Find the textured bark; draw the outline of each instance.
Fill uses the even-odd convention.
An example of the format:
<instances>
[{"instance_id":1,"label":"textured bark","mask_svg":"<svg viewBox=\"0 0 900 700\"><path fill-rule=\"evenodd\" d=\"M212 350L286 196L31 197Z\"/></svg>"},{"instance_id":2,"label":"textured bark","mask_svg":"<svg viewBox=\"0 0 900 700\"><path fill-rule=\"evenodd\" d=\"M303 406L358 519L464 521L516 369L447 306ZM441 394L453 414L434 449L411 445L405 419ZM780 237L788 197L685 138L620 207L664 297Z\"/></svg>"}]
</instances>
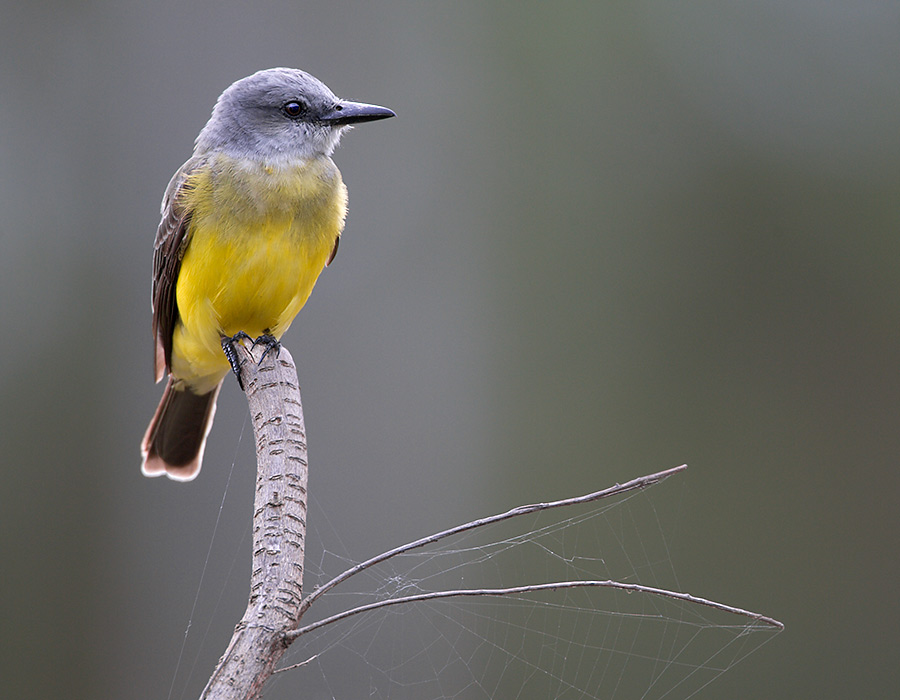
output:
<instances>
[{"instance_id":1,"label":"textured bark","mask_svg":"<svg viewBox=\"0 0 900 700\"><path fill-rule=\"evenodd\" d=\"M248 700L257 696L287 647L285 634L297 626L300 606L306 530L308 469L305 428L296 370L289 352L283 347L277 357L271 352L258 364L264 351L262 345L252 350L239 344L236 348L241 361L241 377L246 390L256 443L258 469L253 520L253 544L250 595L248 606L200 699L231 700Z\"/></svg>"}]
</instances>

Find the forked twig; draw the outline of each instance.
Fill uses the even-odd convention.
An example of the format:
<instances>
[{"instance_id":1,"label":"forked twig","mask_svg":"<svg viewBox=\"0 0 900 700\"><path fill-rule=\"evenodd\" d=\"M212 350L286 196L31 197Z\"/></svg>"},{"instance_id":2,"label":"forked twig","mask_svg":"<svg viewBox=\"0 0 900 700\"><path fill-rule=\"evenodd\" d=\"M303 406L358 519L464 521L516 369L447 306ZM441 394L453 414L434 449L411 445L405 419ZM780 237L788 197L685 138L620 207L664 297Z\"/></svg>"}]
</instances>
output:
<instances>
[{"instance_id":1,"label":"forked twig","mask_svg":"<svg viewBox=\"0 0 900 700\"><path fill-rule=\"evenodd\" d=\"M299 613L300 618L318 597L354 575L401 554L439 541L448 537L516 517L554 508L590 503L605 498L644 488L662 481L666 478L686 469L688 465L682 465L631 480L623 484L618 484L603 490L580 496L546 503L541 503L519 506L503 513L471 521L417 540L387 551L358 564L345 571L321 586L317 587L301 602ZM299 634L292 632L291 640Z\"/></svg>"}]
</instances>

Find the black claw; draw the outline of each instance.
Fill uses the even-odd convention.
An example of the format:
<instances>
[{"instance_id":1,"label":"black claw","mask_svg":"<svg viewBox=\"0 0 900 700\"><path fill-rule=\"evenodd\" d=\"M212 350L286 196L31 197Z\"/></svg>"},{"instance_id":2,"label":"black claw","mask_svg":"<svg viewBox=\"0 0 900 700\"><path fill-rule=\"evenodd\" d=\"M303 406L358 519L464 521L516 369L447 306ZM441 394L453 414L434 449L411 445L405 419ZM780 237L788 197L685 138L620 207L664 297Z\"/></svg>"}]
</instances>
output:
<instances>
[{"instance_id":1,"label":"black claw","mask_svg":"<svg viewBox=\"0 0 900 700\"><path fill-rule=\"evenodd\" d=\"M251 340L250 336L242 331L240 331L231 337L222 337L221 340L222 349L228 361L242 391L244 391L244 386L241 378L240 363L234 345L239 342L245 340Z\"/></svg>"},{"instance_id":2,"label":"black claw","mask_svg":"<svg viewBox=\"0 0 900 700\"><path fill-rule=\"evenodd\" d=\"M254 348L259 345L264 345L265 349L258 363L258 367L270 352L274 350L276 359L279 356L281 347L281 342L272 335L268 333L264 333L264 334L255 339L252 346Z\"/></svg>"}]
</instances>

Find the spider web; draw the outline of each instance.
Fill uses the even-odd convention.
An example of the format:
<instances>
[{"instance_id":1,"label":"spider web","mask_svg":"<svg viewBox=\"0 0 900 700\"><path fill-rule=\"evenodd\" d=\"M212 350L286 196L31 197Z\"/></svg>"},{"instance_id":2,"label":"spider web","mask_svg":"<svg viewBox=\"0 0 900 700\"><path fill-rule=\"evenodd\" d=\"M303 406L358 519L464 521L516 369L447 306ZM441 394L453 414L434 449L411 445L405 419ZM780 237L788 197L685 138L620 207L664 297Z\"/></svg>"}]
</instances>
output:
<instances>
[{"instance_id":1,"label":"spider web","mask_svg":"<svg viewBox=\"0 0 900 700\"><path fill-rule=\"evenodd\" d=\"M264 695L269 698L402 699L565 698L689 698L772 638L778 630L765 622L689 601L603 587L585 587L538 591L501 596L456 597L401 604L360 613L312 631L294 642L281 664L290 668L274 676ZM464 589L491 589L565 581L612 581L680 591L664 529L653 501L658 489L640 491L601 501L523 516L459 534L388 559L339 584L316 601L302 621L306 624L358 606L431 592ZM305 587L308 592L358 563L338 554L340 547L315 549L322 528L311 525Z\"/></svg>"}]
</instances>

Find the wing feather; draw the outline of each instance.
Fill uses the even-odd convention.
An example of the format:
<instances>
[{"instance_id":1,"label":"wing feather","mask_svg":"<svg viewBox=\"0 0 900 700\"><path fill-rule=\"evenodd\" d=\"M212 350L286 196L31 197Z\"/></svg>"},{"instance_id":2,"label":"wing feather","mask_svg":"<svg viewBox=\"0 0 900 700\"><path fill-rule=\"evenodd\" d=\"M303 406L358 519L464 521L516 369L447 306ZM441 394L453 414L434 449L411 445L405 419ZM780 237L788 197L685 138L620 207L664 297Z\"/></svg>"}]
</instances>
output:
<instances>
[{"instance_id":1,"label":"wing feather","mask_svg":"<svg viewBox=\"0 0 900 700\"><path fill-rule=\"evenodd\" d=\"M189 175L205 163L204 159L192 158L177 171L168 185L161 204L161 220L155 237L151 294L152 318L152 328L155 346L154 367L156 381L160 381L171 368L172 336L178 313L176 298L176 285L185 248L188 243L192 211L185 206L183 193L190 188Z\"/></svg>"}]
</instances>

